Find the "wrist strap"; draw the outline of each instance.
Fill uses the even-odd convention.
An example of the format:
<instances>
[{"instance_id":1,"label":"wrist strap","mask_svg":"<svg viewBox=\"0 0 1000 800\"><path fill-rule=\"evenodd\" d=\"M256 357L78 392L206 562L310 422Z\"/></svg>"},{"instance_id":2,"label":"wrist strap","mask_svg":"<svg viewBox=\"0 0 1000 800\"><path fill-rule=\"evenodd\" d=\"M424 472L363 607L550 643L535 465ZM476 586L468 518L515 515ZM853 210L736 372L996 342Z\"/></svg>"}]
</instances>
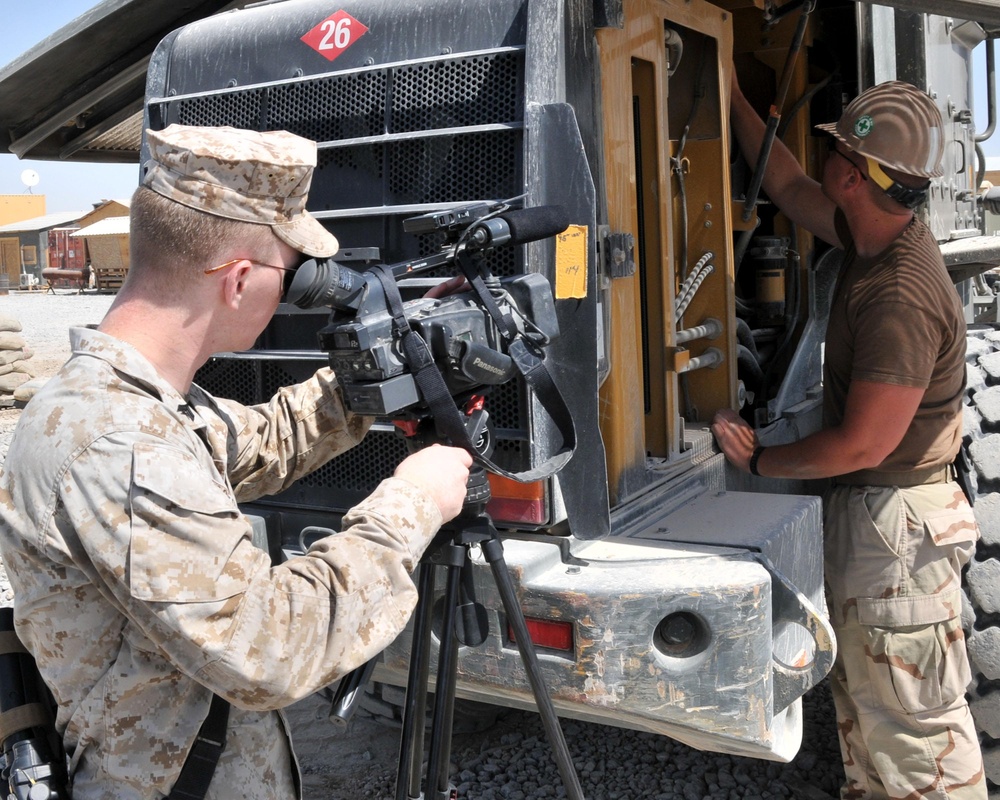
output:
<instances>
[{"instance_id":1,"label":"wrist strap","mask_svg":"<svg viewBox=\"0 0 1000 800\"><path fill-rule=\"evenodd\" d=\"M749 461L749 470L752 475L760 477L760 473L758 470L758 462L761 455L766 448L759 444L753 451Z\"/></svg>"}]
</instances>

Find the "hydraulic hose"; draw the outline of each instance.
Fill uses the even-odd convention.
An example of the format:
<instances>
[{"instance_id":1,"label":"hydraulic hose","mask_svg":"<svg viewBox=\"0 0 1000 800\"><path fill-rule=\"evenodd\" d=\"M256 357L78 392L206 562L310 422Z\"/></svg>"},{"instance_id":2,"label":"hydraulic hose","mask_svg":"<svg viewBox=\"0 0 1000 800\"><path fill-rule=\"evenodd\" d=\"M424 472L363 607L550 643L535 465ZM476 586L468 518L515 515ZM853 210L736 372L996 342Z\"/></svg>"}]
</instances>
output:
<instances>
[{"instance_id":1,"label":"hydraulic hose","mask_svg":"<svg viewBox=\"0 0 1000 800\"><path fill-rule=\"evenodd\" d=\"M781 113L792 77L792 68L803 41L809 16L815 7L815 0L805 0L794 35L787 54L785 64L774 103L770 109L755 169L744 205L742 216L744 222L749 221L753 214L760 191L772 147L781 118Z\"/></svg>"}]
</instances>

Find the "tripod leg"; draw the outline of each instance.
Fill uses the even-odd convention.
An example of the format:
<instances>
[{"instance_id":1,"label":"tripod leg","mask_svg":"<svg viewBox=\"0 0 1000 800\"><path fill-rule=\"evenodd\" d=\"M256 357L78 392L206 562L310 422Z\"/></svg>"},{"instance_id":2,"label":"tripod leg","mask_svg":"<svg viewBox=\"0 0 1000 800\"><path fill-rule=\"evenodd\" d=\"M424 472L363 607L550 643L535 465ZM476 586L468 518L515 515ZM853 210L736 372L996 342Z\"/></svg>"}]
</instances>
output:
<instances>
[{"instance_id":1,"label":"tripod leg","mask_svg":"<svg viewBox=\"0 0 1000 800\"><path fill-rule=\"evenodd\" d=\"M377 657L373 657L365 664L348 673L341 678L331 703L328 720L342 730L346 730L361 696L371 677L377 662Z\"/></svg>"},{"instance_id":2,"label":"tripod leg","mask_svg":"<svg viewBox=\"0 0 1000 800\"><path fill-rule=\"evenodd\" d=\"M583 800L583 793L562 731L551 700L547 692L541 670L519 602L503 556L503 549L500 540L495 537L481 543L482 552L490 566L509 622L513 628L517 644L543 725L568 796L572 800Z\"/></svg>"},{"instance_id":3,"label":"tripod leg","mask_svg":"<svg viewBox=\"0 0 1000 800\"><path fill-rule=\"evenodd\" d=\"M433 609L433 593L436 565L429 562L421 562L418 582L418 602L414 619L413 635L405 696L399 760L397 767L396 800L410 800L421 797L421 769L430 649L431 620Z\"/></svg>"},{"instance_id":4,"label":"tripod leg","mask_svg":"<svg viewBox=\"0 0 1000 800\"><path fill-rule=\"evenodd\" d=\"M457 668L458 640L456 633L456 616L459 605L462 571L467 555L466 547L449 545L444 554L448 560L448 571L435 692L435 702L430 735L426 789L427 797L437 800L446 800L450 796L449 783L450 755Z\"/></svg>"}]
</instances>

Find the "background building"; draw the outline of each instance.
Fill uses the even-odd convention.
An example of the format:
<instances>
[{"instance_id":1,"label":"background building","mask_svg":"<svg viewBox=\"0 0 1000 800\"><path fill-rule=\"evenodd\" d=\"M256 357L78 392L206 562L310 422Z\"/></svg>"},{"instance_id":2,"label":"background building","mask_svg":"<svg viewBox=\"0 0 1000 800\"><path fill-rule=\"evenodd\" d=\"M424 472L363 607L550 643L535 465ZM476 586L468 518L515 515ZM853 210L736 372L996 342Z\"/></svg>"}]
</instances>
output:
<instances>
[{"instance_id":1,"label":"background building","mask_svg":"<svg viewBox=\"0 0 1000 800\"><path fill-rule=\"evenodd\" d=\"M44 215L0 226L0 289L41 283L43 269L47 268L50 242L49 232L58 229L77 229L76 221L85 214L79 211Z\"/></svg>"}]
</instances>

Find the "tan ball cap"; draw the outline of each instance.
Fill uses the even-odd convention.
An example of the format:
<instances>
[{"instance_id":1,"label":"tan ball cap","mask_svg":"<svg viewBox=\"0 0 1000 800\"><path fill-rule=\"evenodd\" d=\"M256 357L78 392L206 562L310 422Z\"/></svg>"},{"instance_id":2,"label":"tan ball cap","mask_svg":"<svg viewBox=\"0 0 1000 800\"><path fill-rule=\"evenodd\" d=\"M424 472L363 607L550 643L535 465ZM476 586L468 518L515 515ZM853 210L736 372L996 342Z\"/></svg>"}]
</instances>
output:
<instances>
[{"instance_id":1,"label":"tan ball cap","mask_svg":"<svg viewBox=\"0 0 1000 800\"><path fill-rule=\"evenodd\" d=\"M852 101L836 123L822 124L815 127L829 133L852 150L877 162L907 175L929 178L942 175L941 162L944 148L943 125L941 114L934 102L927 94L908 83L900 81L890 81L868 89Z\"/></svg>"},{"instance_id":2,"label":"tan ball cap","mask_svg":"<svg viewBox=\"0 0 1000 800\"><path fill-rule=\"evenodd\" d=\"M144 185L165 197L189 207L226 218L270 226L277 237L300 252L318 258L332 257L338 250L338 240L306 210L306 202L317 157L316 143L286 131L259 132L228 127L202 127L173 124L160 131L146 130L150 159L145 165Z\"/></svg>"}]
</instances>

